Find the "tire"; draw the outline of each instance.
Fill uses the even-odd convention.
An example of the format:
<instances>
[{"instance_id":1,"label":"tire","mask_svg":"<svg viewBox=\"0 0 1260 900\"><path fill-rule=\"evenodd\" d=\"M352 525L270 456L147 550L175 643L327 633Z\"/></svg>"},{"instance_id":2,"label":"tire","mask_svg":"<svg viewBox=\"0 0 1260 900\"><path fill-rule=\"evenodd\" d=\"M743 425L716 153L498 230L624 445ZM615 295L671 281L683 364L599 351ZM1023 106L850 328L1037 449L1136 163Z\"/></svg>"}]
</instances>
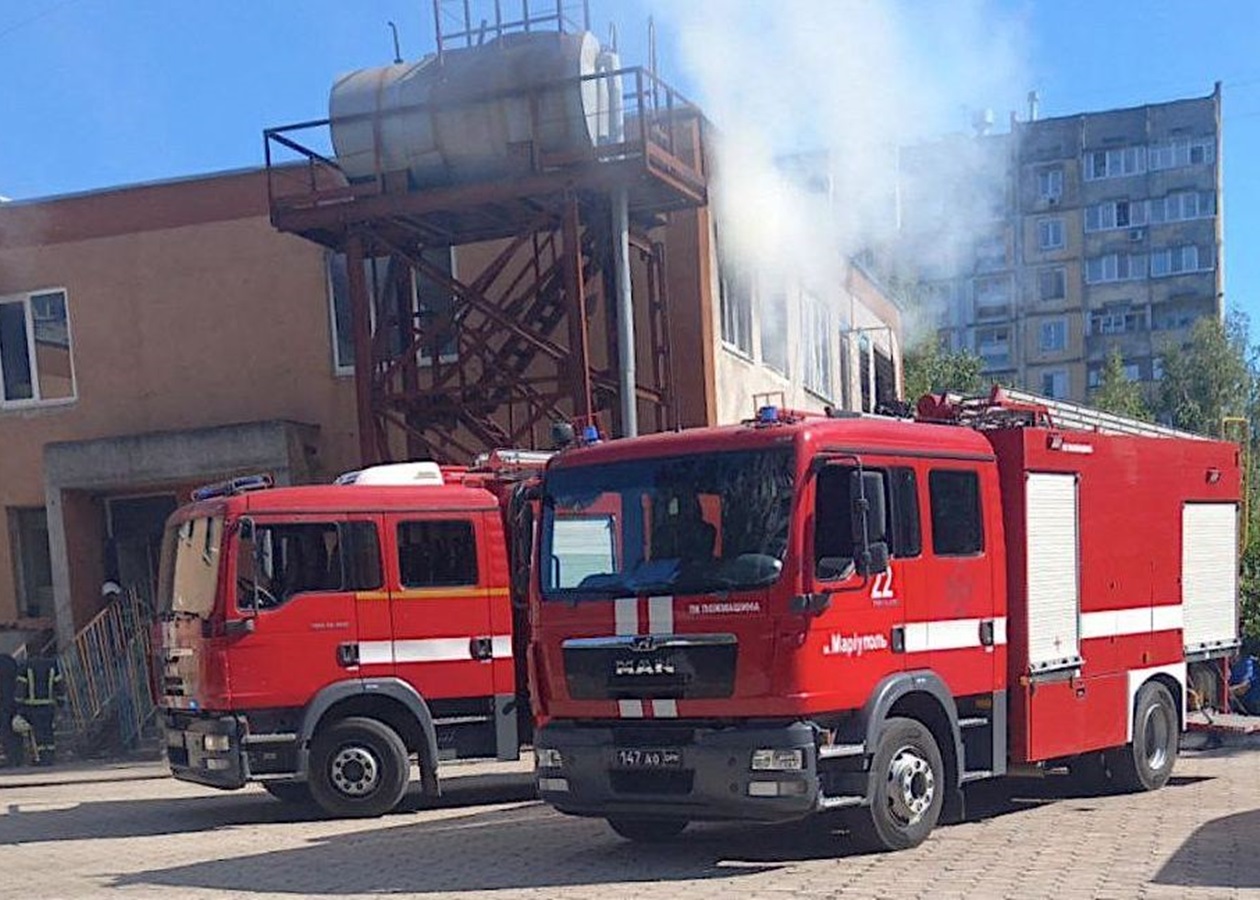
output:
<instances>
[{"instance_id":1,"label":"tire","mask_svg":"<svg viewBox=\"0 0 1260 900\"><path fill-rule=\"evenodd\" d=\"M902 850L917 846L927 838L939 819L948 785L940 750L930 731L918 720L896 717L885 720L871 763L867 794L870 805L857 810L852 822L852 836L861 847L876 851Z\"/></svg>"},{"instance_id":2,"label":"tire","mask_svg":"<svg viewBox=\"0 0 1260 900\"><path fill-rule=\"evenodd\" d=\"M393 809L405 795L409 774L409 756L403 741L393 729L378 720L362 717L350 717L336 722L315 736L312 744L308 782L313 799L327 812L336 817L377 817Z\"/></svg>"},{"instance_id":3,"label":"tire","mask_svg":"<svg viewBox=\"0 0 1260 900\"><path fill-rule=\"evenodd\" d=\"M1180 734L1178 713L1170 693L1162 683L1151 681L1142 686L1136 695L1133 728L1133 740L1129 745L1107 752L1107 761L1114 783L1122 790L1132 792L1156 790L1165 785L1171 775L1178 751Z\"/></svg>"},{"instance_id":4,"label":"tire","mask_svg":"<svg viewBox=\"0 0 1260 900\"><path fill-rule=\"evenodd\" d=\"M263 782L262 787L274 798L285 803L299 805L309 804L314 801L309 784L305 782Z\"/></svg>"},{"instance_id":5,"label":"tire","mask_svg":"<svg viewBox=\"0 0 1260 900\"><path fill-rule=\"evenodd\" d=\"M607 818L608 825L620 836L637 843L659 843L667 841L679 835L689 825L689 820L680 818L659 818L655 819L627 818Z\"/></svg>"}]
</instances>

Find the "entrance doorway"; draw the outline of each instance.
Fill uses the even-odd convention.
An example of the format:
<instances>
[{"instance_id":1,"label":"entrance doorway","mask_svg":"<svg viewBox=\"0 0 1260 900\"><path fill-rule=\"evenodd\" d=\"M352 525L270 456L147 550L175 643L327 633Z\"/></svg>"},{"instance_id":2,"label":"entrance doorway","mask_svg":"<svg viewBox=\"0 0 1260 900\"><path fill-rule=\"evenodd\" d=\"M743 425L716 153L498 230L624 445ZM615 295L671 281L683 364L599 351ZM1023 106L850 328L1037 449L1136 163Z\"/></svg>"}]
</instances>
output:
<instances>
[{"instance_id":1,"label":"entrance doorway","mask_svg":"<svg viewBox=\"0 0 1260 900\"><path fill-rule=\"evenodd\" d=\"M151 609L155 599L163 529L166 519L178 506L175 494L156 494L137 497L113 497L107 499L107 528L110 552L106 553L107 567L107 578L117 581L125 591L134 591Z\"/></svg>"}]
</instances>

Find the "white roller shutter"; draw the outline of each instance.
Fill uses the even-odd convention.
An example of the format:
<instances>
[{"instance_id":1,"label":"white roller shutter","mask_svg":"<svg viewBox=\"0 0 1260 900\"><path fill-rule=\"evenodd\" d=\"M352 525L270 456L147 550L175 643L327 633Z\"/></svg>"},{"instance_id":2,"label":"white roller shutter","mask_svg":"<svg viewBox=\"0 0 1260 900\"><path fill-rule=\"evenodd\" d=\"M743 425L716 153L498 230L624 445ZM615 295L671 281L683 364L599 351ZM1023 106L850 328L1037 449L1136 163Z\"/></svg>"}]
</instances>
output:
<instances>
[{"instance_id":1,"label":"white roller shutter","mask_svg":"<svg viewBox=\"0 0 1260 900\"><path fill-rule=\"evenodd\" d=\"M1075 666L1079 663L1079 555L1077 483L1075 474L1029 473L1026 477L1026 577L1030 671L1035 672Z\"/></svg>"},{"instance_id":2,"label":"white roller shutter","mask_svg":"<svg viewBox=\"0 0 1260 900\"><path fill-rule=\"evenodd\" d=\"M1195 503L1184 505L1182 513L1182 573L1183 639L1186 650L1191 651L1233 642L1236 638L1238 581L1237 536L1237 507L1231 503Z\"/></svg>"}]
</instances>

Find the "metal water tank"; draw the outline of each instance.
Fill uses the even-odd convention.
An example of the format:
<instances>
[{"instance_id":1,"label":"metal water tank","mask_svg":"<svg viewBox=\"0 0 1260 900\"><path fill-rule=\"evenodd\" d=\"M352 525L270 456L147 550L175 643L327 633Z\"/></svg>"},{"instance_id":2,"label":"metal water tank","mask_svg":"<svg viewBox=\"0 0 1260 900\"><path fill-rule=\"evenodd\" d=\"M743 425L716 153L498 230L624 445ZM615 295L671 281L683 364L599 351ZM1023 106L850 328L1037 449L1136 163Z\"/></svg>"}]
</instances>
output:
<instances>
[{"instance_id":1,"label":"metal water tank","mask_svg":"<svg viewBox=\"0 0 1260 900\"><path fill-rule=\"evenodd\" d=\"M512 33L480 45L427 56L418 62L356 71L336 81L330 95L331 134L336 159L350 180L370 178L379 173L408 170L414 187L428 187L510 174L522 170L524 145L531 140L539 153L584 152L620 133L620 82L610 77L579 79L616 68L616 57L602 52L593 34Z\"/></svg>"}]
</instances>

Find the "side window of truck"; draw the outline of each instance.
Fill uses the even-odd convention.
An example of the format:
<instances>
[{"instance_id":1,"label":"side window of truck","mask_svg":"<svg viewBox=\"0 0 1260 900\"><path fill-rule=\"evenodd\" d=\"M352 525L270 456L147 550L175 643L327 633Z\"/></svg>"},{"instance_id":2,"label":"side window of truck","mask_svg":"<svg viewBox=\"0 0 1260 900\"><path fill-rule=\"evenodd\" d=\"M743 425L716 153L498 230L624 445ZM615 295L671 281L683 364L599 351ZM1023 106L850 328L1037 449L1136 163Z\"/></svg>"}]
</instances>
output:
<instances>
[{"instance_id":1,"label":"side window of truck","mask_svg":"<svg viewBox=\"0 0 1260 900\"><path fill-rule=\"evenodd\" d=\"M420 588L476 585L478 581L477 554L473 523L466 520L424 520L399 523L397 535L401 586L408 588Z\"/></svg>"},{"instance_id":2,"label":"side window of truck","mask_svg":"<svg viewBox=\"0 0 1260 900\"><path fill-rule=\"evenodd\" d=\"M836 560L851 560L855 551L851 518L852 502L850 480L855 468L835 465L824 468L819 474L816 491L815 540L815 568L823 578L835 578ZM889 542L890 553L895 558L913 558L921 554L921 538L917 483L914 470L907 467L891 467L885 470L866 470L880 475L888 502L884 504L887 518L883 530Z\"/></svg>"},{"instance_id":3,"label":"side window of truck","mask_svg":"<svg viewBox=\"0 0 1260 900\"><path fill-rule=\"evenodd\" d=\"M369 522L345 523L305 523L271 524L260 523L256 526L258 605L260 609L276 608L302 593L376 589L382 586L379 544L375 526ZM244 599L252 586L242 579L239 596Z\"/></svg>"},{"instance_id":4,"label":"side window of truck","mask_svg":"<svg viewBox=\"0 0 1260 900\"><path fill-rule=\"evenodd\" d=\"M943 556L975 555L983 551L983 534L978 473L970 470L941 470L929 471L929 487L932 523L932 540L934 553Z\"/></svg>"}]
</instances>

